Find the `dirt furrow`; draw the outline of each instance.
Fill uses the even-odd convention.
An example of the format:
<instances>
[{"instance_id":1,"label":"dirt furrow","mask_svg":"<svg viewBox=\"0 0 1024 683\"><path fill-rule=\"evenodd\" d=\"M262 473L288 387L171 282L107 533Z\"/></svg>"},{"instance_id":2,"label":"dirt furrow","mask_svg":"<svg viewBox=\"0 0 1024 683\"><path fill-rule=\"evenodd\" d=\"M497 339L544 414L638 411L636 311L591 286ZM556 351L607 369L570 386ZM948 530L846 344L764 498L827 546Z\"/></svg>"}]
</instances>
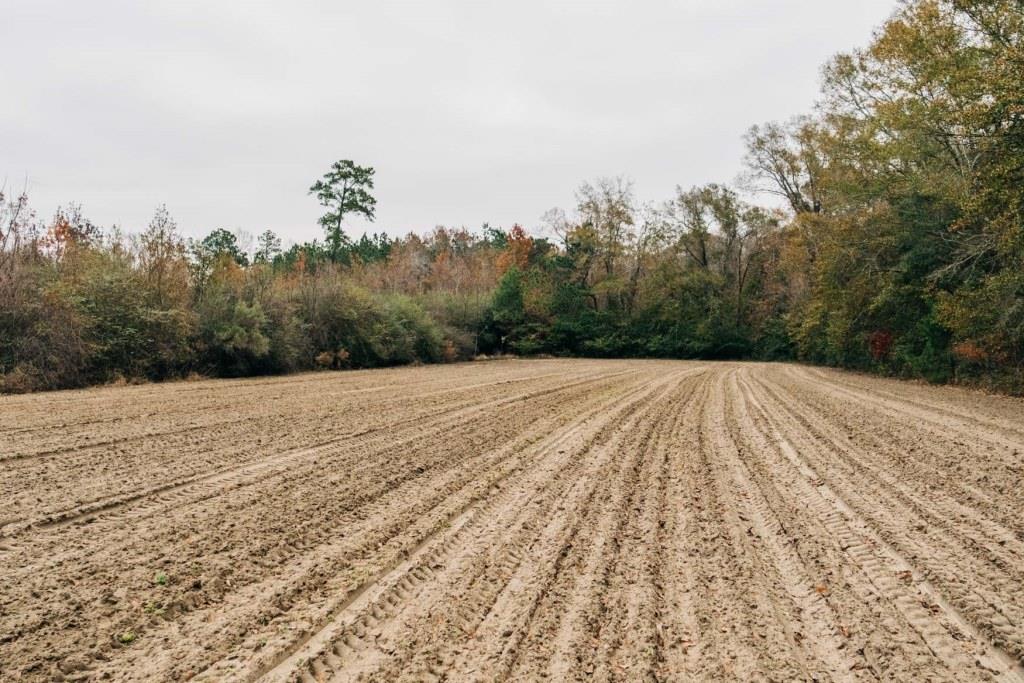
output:
<instances>
[{"instance_id":1,"label":"dirt furrow","mask_svg":"<svg viewBox=\"0 0 1024 683\"><path fill-rule=\"evenodd\" d=\"M833 371L827 373L819 369L801 368L800 373L815 377L829 385L840 385L871 394L876 394L931 411L939 418L946 416L970 421L979 427L1001 431L1008 437L1024 440L1024 429L1016 419L1024 408L1024 400L998 397L994 400L978 391L961 389L950 391L945 388L935 388L924 386L915 387L919 396L901 390L904 386L897 381L874 378L863 378L852 374ZM988 413L975 409L980 405L984 405Z\"/></svg>"},{"instance_id":2,"label":"dirt furrow","mask_svg":"<svg viewBox=\"0 0 1024 683\"><path fill-rule=\"evenodd\" d=\"M524 555L526 542L536 533L538 516L549 517L550 506L557 504L559 487L568 486L581 468L589 464L588 449L614 427L614 416L635 411L643 396L623 396L617 409L607 408L584 422L554 436L552 447L540 449L546 454L540 463L523 471L524 481L509 482L490 503L497 507L479 517L479 524L472 524L472 534L459 547L456 555L444 571L445 581L431 582L428 591L451 591L452 597L439 604L460 604L460 612L430 618L417 611L419 607L437 605L434 600L419 600L411 605L413 611L400 614L396 624L390 625L383 637L386 642L408 642L412 639L427 637L416 626L409 635L410 624L419 625L426 618L432 630L443 629L460 634L474 630L491 600L495 600L502 583L492 576L511 572ZM443 658L443 651L450 644L445 640L430 639L440 651L427 652L398 650L385 658L379 648L361 648L352 671L363 671L374 668L427 671L432 665L431 658ZM512 540L495 545L495 532ZM515 510L521 523L508 518L509 510ZM647 394L653 389L647 388L641 394ZM481 552L490 543L491 549ZM549 483L539 486L546 479Z\"/></svg>"},{"instance_id":3,"label":"dirt furrow","mask_svg":"<svg viewBox=\"0 0 1024 683\"><path fill-rule=\"evenodd\" d=\"M915 569L939 588L941 596L959 607L976 628L987 634L994 644L1020 660L1024 651L1020 625L1024 620L1016 589L1024 580L1020 541L970 508L950 503L943 493L926 480L916 497L913 492L914 477L906 476L896 479L888 472L883 458L880 466L866 462L827 430L828 421L820 419L817 429L826 431L824 438L834 445L833 453L842 456L856 475L865 475L878 482L876 486L858 489L850 501L855 504L860 500L865 500L866 515L888 542L913 561ZM886 509L896 512L888 515L878 513Z\"/></svg>"},{"instance_id":4,"label":"dirt furrow","mask_svg":"<svg viewBox=\"0 0 1024 683\"><path fill-rule=\"evenodd\" d=\"M1020 549L1020 542L1024 540L1024 521L1016 512L1024 503L1024 469L1013 466L1010 461L1023 459L1000 449L971 442L955 431L941 430L914 420L893 420L862 401L837 400L834 396L805 386L775 381L774 374L770 383L772 390L785 392L787 405L800 411L800 419L813 430L827 432L844 453L863 456L861 461L923 491L930 508L936 495L942 496L945 505L959 508L955 511L943 511L950 517L969 516L996 545Z\"/></svg>"},{"instance_id":5,"label":"dirt furrow","mask_svg":"<svg viewBox=\"0 0 1024 683\"><path fill-rule=\"evenodd\" d=\"M431 437L437 432L476 418L480 415L510 407L517 403L538 399L549 394L562 392L610 379L613 375L560 383L554 387L541 389L493 400L483 401L466 406L461 403L410 418L368 427L303 448L276 454L255 461L221 469L211 473L170 482L148 489L111 497L48 514L44 517L15 524L0 525L0 533L10 538L28 530L49 528L85 520L94 525L97 517L133 505L139 508L134 514L158 514L171 505L185 504L206 496L219 494L265 477L289 471L324 453L325 449L356 442L366 436L387 432L379 436L393 444L402 440L407 433L414 433L418 438ZM113 521L119 524L126 518L122 515Z\"/></svg>"},{"instance_id":6,"label":"dirt furrow","mask_svg":"<svg viewBox=\"0 0 1024 683\"><path fill-rule=\"evenodd\" d=\"M945 492L957 489L955 481L940 490L934 483L945 476L932 468L921 468L918 462L904 462L898 452L893 453L881 444L872 458L859 455L819 412L809 409L801 410L797 402L790 402L789 407L820 438L832 444L833 449L856 474L866 476L915 517L914 529L922 530L925 537L935 536L942 547L960 545L988 566L975 570L975 574L1005 573L1008 580L1019 585L1024 579L1024 545L1012 530L995 522L970 504L973 500L950 496Z\"/></svg>"},{"instance_id":7,"label":"dirt furrow","mask_svg":"<svg viewBox=\"0 0 1024 683\"><path fill-rule=\"evenodd\" d=\"M435 477L423 476L402 485L394 480L382 480L380 492L364 491L371 507L355 507L348 521L338 520L338 527L346 529L345 538L286 555L295 558L267 576L265 584L258 583L239 593L232 601L235 607L221 605L218 621L268 622L269 635L254 627L236 647L256 646L271 653L278 639L272 631L277 630L285 642L295 637L287 631L304 630L303 622L323 620L323 605L330 603L332 594L343 594L388 564L417 544L423 534L444 524L459 501L479 497L489 487L489 479L520 468L520 458L533 454L533 442L556 422L526 412L494 432L489 442L496 446L472 454L472 459L452 460L450 456L464 446L458 438L431 458L440 458L445 464ZM388 460L400 464L402 449L398 448ZM269 593L275 594L270 604L255 597ZM567 397L554 395L549 398L552 406ZM528 425L530 429L516 438L508 438ZM561 420L567 414L563 411L554 419ZM466 429L481 427L470 423ZM603 394L599 392L593 398L600 399Z\"/></svg>"},{"instance_id":8,"label":"dirt furrow","mask_svg":"<svg viewBox=\"0 0 1024 683\"><path fill-rule=\"evenodd\" d=\"M934 410L911 400L888 397L881 392L870 392L858 389L836 382L829 382L816 378L819 376L806 374L801 377L801 385L818 385L834 396L838 395L872 407L876 410L884 409L889 417L899 416L905 420L930 425L948 434L971 434L972 439L985 441L1008 450L1011 455L1021 453L1024 446L1024 434L1019 430L1010 430L1008 435L1004 429L989 427L997 422L990 420L983 422L959 412Z\"/></svg>"},{"instance_id":9,"label":"dirt furrow","mask_svg":"<svg viewBox=\"0 0 1024 683\"><path fill-rule=\"evenodd\" d=\"M746 460L769 504L785 522L786 535L808 569L816 574L814 588L820 597L819 609L827 609L852 674L912 679L923 675L950 681L956 666L966 664L953 650L937 657L921 636L920 625L932 630L935 625L921 620L910 593L893 581L899 569L885 566L889 559L878 553L877 545L852 526L844 504L831 493L815 471L805 463L792 445L766 416L764 399L743 383L745 396L743 419L750 427L745 434L760 457ZM917 662L928 662L923 672ZM914 613L907 614L908 604Z\"/></svg>"},{"instance_id":10,"label":"dirt furrow","mask_svg":"<svg viewBox=\"0 0 1024 683\"><path fill-rule=\"evenodd\" d=\"M280 683L342 681L446 681L911 680L1024 682L1024 405L1019 400L809 368L774 364L548 359L111 388L0 399L0 681L219 681Z\"/></svg>"},{"instance_id":11,"label":"dirt furrow","mask_svg":"<svg viewBox=\"0 0 1024 683\"><path fill-rule=\"evenodd\" d=\"M762 386L763 413L775 424L778 447L818 493L820 498L807 496L806 501L820 505L825 519L833 526L833 535L848 545L853 558L887 600L899 610L902 620L911 627L939 661L944 660L951 671L961 672L950 680L964 677L964 671L979 673L994 671L1010 680L1018 680L1022 672L1004 638L985 623L985 614L991 610L977 609L970 597L974 590L987 591L969 570L944 587L960 597L957 607L932 585L932 552L949 560L952 556L939 546L921 550L924 527L907 519L908 511L896 505L892 495L886 495L884 487L873 487L862 471L850 470L841 459L844 449L841 443L823 438L796 417L791 401L782 401ZM1000 603L1005 607L1012 594L1002 593ZM875 666L887 665L888 661L877 656ZM840 520L847 521L846 528L836 526ZM892 658L899 665L903 658Z\"/></svg>"},{"instance_id":12,"label":"dirt furrow","mask_svg":"<svg viewBox=\"0 0 1024 683\"><path fill-rule=\"evenodd\" d=\"M0 519L9 515L25 524L34 518L23 511L27 507L48 507L47 515L59 517L67 511L69 498L75 502L73 509L101 508L111 499L132 498L142 489L160 488L210 475L227 468L245 466L264 457L273 457L283 451L308 449L315 442L324 443L435 418L439 413L477 408L515 390L517 379L476 385L472 390L434 390L428 398L415 396L359 405L352 399L337 405L324 404L312 411L298 402L283 405L258 403L253 416L242 420L234 419L219 429L197 430L190 428L170 436L143 440L128 446L90 446L57 458L15 462L0 471L0 493L10 490L13 495L0 499ZM539 389L557 390L578 379L596 379L601 375L591 372L553 378L549 373L540 374L541 379L531 382ZM26 477L38 482L33 499L18 495L14 487ZM104 486L88 487L89 478L101 473ZM189 453L191 457L182 459L167 456L178 453ZM77 470L85 482L68 476ZM131 460L133 467L125 467L125 459ZM396 421L394 415L408 415Z\"/></svg>"},{"instance_id":13,"label":"dirt furrow","mask_svg":"<svg viewBox=\"0 0 1024 683\"><path fill-rule=\"evenodd\" d=\"M482 626L488 629L480 640L486 643L500 643L503 639L487 637L487 633L511 633L500 651L474 647L453 670L456 675L471 668L483 672L482 678L512 678L516 680L534 680L548 669L545 642L550 642L552 633L569 614L576 614L579 628L573 653L576 665L565 670L555 663L552 674L556 680L568 680L571 675L599 681L609 675L609 665L624 631L615 622L618 617L627 616L621 606L629 598L640 597L635 593L624 595L626 564L644 559L628 557L637 511L646 493L647 478L657 460L653 455L654 440L665 423L666 416L688 397L682 385L672 384L663 393L647 402L631 426L623 430L614 444L606 444L622 455L594 505L588 506L546 578L523 582L530 589L510 594L489 613ZM589 575L599 577L588 585L575 586L580 562L595 545L606 550L598 556L603 565L591 566ZM686 378L686 385L692 384L692 378ZM569 592L570 602L563 600Z\"/></svg>"},{"instance_id":14,"label":"dirt furrow","mask_svg":"<svg viewBox=\"0 0 1024 683\"><path fill-rule=\"evenodd\" d=\"M166 519L147 518L117 531L123 542L105 538L101 552L86 555L90 545L79 543L85 563L75 572L81 575L75 613L82 613L82 602L91 606L84 611L117 612L108 601L121 602L125 593L139 592L153 597L140 599L138 616L105 626L102 620L90 620L81 626L98 635L106 628L110 638L124 628L138 635L146 622L142 608L152 600L158 604L154 611L163 611L157 623L178 622L184 613L211 608L224 596L230 596L293 557L301 558L316 546L316 539L328 540L332 529L344 522L344 515L354 515L348 523L373 522L386 533L388 517L376 515L372 509L360 509L359 501L374 502L387 492L401 495L401 481L421 481L436 493L447 489L430 475L460 471L459 461L444 455L460 449L479 437L475 430L484 425L468 422L459 428L468 442L450 442L448 451L435 449L436 438L422 437L420 451L406 447L399 441L390 443L388 449L360 463L359 454L340 450L337 456L344 462L356 457L355 466L332 467L329 459L321 463L323 489L308 489L309 475L300 473L249 487L244 498L237 494L207 501L195 511L185 507L177 516L187 523L168 525ZM9 628L20 635L17 641L28 647L45 632L61 628L64 618L79 618L59 615L70 605L57 601L38 611L24 613ZM533 421L543 427L546 413L562 420L554 410L567 397L553 394L531 405L538 413L514 414L514 421L500 414L494 417L495 429L486 435L489 442L498 443ZM123 574L112 578L109 557L132 556L134 589L109 589L125 583ZM201 557L199 571L186 556L169 562L165 548L183 547L213 553ZM259 513L258 526L263 528L275 518L285 522L274 535L252 535L246 518ZM30 573L36 592L61 590L37 571ZM158 570L174 578L170 585L156 590L144 587ZM361 468L371 468L373 486L351 474ZM333 477L357 494L347 496L330 484ZM220 568L216 582L206 579L211 564ZM301 504L290 495L290 490L305 490ZM201 581L202 591L190 591L189 581ZM575 388L578 396L594 391L593 386ZM471 478L474 471L468 467L462 476ZM79 527L62 530L71 536ZM317 563L307 570L315 576ZM46 564L51 570L61 562ZM144 567L153 567L147 578ZM420 501L415 497L407 499L412 504Z\"/></svg>"}]
</instances>

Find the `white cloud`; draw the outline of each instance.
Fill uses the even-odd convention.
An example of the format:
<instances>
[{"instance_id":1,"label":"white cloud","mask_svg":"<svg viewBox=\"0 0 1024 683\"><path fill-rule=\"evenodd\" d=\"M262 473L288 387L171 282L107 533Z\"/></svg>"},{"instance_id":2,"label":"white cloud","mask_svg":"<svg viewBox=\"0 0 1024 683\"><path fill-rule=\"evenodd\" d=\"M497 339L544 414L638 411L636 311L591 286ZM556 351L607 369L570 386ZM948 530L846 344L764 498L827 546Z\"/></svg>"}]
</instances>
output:
<instances>
[{"instance_id":1,"label":"white cloud","mask_svg":"<svg viewBox=\"0 0 1024 683\"><path fill-rule=\"evenodd\" d=\"M578 182L600 174L632 175L642 198L662 198L676 185L731 180L740 168L741 135L750 124L807 112L815 99L820 65L833 53L864 43L896 4L891 0L869 0L860 3L783 0L766 4L737 0L562 1L296 2L57 0L6 0L0 34L5 96L0 101L0 178L30 178L33 203L44 216L65 201L81 202L92 220L136 229L146 224L156 204L166 203L184 230L197 235L216 227L240 227L255 233L269 226L295 241L316 236L319 209L305 189L334 159L347 158L378 167L378 228L397 233L445 224L533 224L551 205L569 205Z\"/></svg>"}]
</instances>

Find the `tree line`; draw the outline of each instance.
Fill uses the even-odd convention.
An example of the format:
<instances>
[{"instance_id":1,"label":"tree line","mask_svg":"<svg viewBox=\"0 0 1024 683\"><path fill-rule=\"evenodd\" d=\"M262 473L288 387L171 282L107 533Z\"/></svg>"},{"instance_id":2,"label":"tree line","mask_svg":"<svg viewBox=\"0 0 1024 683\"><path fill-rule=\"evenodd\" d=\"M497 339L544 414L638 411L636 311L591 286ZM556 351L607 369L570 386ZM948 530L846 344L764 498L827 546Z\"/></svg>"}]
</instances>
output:
<instances>
[{"instance_id":1,"label":"tree line","mask_svg":"<svg viewBox=\"0 0 1024 683\"><path fill-rule=\"evenodd\" d=\"M793 359L942 382L963 380L1019 389L1024 383L1024 7L1016 0L916 0L904 3L863 48L836 56L824 68L821 100L813 114L752 127L746 135L745 173L734 183L681 188L660 203L639 203L627 178L602 178L580 185L571 208L550 210L534 236L522 228L436 229L429 234L391 238L383 232L350 239L343 229L345 215L374 219L373 169L340 160L309 190L324 206L324 238L282 250L280 237L266 230L251 247L223 228L198 241L183 239L166 209L159 209L147 229L133 236L96 227L73 205L46 222L37 219L24 196L0 196L0 383L8 391L80 386L114 380L202 375L230 376L452 360L496 353L633 357ZM773 206L759 206L747 198L777 195Z\"/></svg>"}]
</instances>

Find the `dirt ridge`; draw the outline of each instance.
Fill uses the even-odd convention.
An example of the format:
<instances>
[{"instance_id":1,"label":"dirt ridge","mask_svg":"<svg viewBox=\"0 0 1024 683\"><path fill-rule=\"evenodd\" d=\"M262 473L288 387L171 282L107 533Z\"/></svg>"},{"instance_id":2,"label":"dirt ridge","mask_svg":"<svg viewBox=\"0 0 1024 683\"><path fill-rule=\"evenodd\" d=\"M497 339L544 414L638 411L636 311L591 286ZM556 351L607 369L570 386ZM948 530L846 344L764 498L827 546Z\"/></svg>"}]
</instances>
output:
<instances>
[{"instance_id":1,"label":"dirt ridge","mask_svg":"<svg viewBox=\"0 0 1024 683\"><path fill-rule=\"evenodd\" d=\"M551 359L90 390L0 399L6 422L0 430L0 681L218 681L257 682L426 681L922 680L1024 682L1024 404L1017 400L783 364Z\"/></svg>"}]
</instances>

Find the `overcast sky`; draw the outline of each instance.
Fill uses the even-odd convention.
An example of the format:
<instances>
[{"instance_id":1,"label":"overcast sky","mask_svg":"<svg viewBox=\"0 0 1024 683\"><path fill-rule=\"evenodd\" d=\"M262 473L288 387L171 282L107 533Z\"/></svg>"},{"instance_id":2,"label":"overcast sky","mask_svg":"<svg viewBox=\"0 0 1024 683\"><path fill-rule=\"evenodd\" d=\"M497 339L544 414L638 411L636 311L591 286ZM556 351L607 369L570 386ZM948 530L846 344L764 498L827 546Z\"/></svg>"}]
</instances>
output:
<instances>
[{"instance_id":1,"label":"overcast sky","mask_svg":"<svg viewBox=\"0 0 1024 683\"><path fill-rule=\"evenodd\" d=\"M666 199L675 186L733 180L741 168L742 134L751 124L807 112L817 97L820 67L833 53L861 45L896 6L895 0L646 0L622 1L464 0L289 2L89 0L4 0L0 20L0 179L19 189L27 176L32 205L47 218L60 203L77 202L94 222L136 230L145 226L157 205L165 203L186 235L200 235L219 226L256 233L268 227L294 242L315 237L320 209L306 189L337 158L376 167L377 222L370 228L397 234L441 224L474 228L482 224L536 226L542 213L553 206L571 207L578 183L598 176L624 174L634 179L640 200ZM353 220L349 230L359 234L367 225Z\"/></svg>"}]
</instances>

